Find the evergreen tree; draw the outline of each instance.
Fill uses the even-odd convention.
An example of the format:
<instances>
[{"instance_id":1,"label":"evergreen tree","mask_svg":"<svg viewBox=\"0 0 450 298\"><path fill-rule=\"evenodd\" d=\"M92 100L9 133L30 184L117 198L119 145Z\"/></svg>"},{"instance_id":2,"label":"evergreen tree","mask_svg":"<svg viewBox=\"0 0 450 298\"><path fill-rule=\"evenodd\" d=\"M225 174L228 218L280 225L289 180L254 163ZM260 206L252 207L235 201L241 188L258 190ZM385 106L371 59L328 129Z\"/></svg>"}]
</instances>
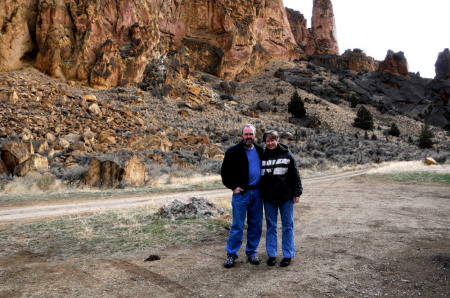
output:
<instances>
[{"instance_id":1,"label":"evergreen tree","mask_svg":"<svg viewBox=\"0 0 450 298\"><path fill-rule=\"evenodd\" d=\"M392 123L390 130L389 129L388 134L392 136L399 137L400 135L400 131L396 124L394 123Z\"/></svg>"},{"instance_id":2,"label":"evergreen tree","mask_svg":"<svg viewBox=\"0 0 450 298\"><path fill-rule=\"evenodd\" d=\"M288 104L288 112L292 114L295 118L303 118L306 114L306 109L305 109L303 100L302 100L297 91L295 91L291 97L290 101Z\"/></svg>"},{"instance_id":3,"label":"evergreen tree","mask_svg":"<svg viewBox=\"0 0 450 298\"><path fill-rule=\"evenodd\" d=\"M419 148L424 149L431 148L433 144L433 141L434 135L430 128L428 124L425 124L422 128L421 132L419 136L418 143Z\"/></svg>"},{"instance_id":4,"label":"evergreen tree","mask_svg":"<svg viewBox=\"0 0 450 298\"><path fill-rule=\"evenodd\" d=\"M362 106L358 109L357 113L357 116L354 120L354 126L367 130L372 130L374 127L373 117L371 113L368 109L363 106Z\"/></svg>"}]
</instances>

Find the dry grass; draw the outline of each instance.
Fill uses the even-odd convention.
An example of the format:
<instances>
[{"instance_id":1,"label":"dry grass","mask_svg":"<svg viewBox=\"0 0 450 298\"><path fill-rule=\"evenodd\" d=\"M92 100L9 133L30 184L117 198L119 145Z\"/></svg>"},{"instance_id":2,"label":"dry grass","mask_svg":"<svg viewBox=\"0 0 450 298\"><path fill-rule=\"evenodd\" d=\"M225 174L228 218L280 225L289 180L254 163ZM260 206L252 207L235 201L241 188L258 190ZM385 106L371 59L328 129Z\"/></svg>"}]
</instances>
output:
<instances>
[{"instance_id":1,"label":"dry grass","mask_svg":"<svg viewBox=\"0 0 450 298\"><path fill-rule=\"evenodd\" d=\"M381 164L375 168L369 170L367 174L382 174L404 172L426 172L446 174L450 173L450 164L436 165L431 166L425 165L423 161L405 161L401 162L387 162Z\"/></svg>"},{"instance_id":2,"label":"dry grass","mask_svg":"<svg viewBox=\"0 0 450 298\"><path fill-rule=\"evenodd\" d=\"M181 191L223 188L220 175L192 175L189 177L175 177L169 174L160 175L157 180L153 180L141 187L133 187L121 189L103 189L93 188L86 185L81 185L77 187L65 184L61 180L55 179L48 179L45 175L35 174L30 174L24 177L16 177L9 183L5 185L3 192L0 192L0 206L20 204L57 201L108 197L127 196L154 193L181 192Z\"/></svg>"},{"instance_id":3,"label":"dry grass","mask_svg":"<svg viewBox=\"0 0 450 298\"><path fill-rule=\"evenodd\" d=\"M184 219L172 220L155 216L156 207L132 209L69 217L29 224L12 224L0 227L0 255L8 255L23 250L45 253L60 257L81 257L87 253L99 256L130 251L137 251L174 245L182 247L194 242L206 240L214 242L222 238L217 236L221 235L226 236L229 219L214 219L210 220Z\"/></svg>"},{"instance_id":4,"label":"dry grass","mask_svg":"<svg viewBox=\"0 0 450 298\"><path fill-rule=\"evenodd\" d=\"M41 194L47 192L53 192L64 191L65 187L62 181L58 179L53 175L49 173L40 174L38 173L29 173L23 177L19 177L15 176L13 180L9 183L4 186L4 194Z\"/></svg>"},{"instance_id":5,"label":"dry grass","mask_svg":"<svg viewBox=\"0 0 450 298\"><path fill-rule=\"evenodd\" d=\"M368 177L386 181L393 181L397 182L418 184L423 183L430 183L446 185L450 185L450 164L428 166L419 161L412 161L410 162L405 162L387 163L377 168L369 170L365 176Z\"/></svg>"}]
</instances>

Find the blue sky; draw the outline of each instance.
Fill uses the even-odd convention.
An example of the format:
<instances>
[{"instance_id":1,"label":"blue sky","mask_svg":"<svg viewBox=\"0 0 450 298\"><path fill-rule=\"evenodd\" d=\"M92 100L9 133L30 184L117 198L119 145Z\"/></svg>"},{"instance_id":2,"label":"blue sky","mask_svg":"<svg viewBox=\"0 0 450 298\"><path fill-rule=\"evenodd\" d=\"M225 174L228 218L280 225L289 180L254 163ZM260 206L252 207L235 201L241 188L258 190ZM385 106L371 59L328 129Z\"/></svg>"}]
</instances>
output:
<instances>
[{"instance_id":1,"label":"blue sky","mask_svg":"<svg viewBox=\"0 0 450 298\"><path fill-rule=\"evenodd\" d=\"M434 78L435 74L434 65L437 59L438 54L446 48L450 48L449 16L450 12L450 0L332 0L335 17L340 54L347 49L359 48L377 60L384 60L389 48L395 52L403 51L408 62L410 72L420 72L421 77ZM313 0L283 0L285 6L301 12L308 21L308 29L311 25L311 20Z\"/></svg>"}]
</instances>

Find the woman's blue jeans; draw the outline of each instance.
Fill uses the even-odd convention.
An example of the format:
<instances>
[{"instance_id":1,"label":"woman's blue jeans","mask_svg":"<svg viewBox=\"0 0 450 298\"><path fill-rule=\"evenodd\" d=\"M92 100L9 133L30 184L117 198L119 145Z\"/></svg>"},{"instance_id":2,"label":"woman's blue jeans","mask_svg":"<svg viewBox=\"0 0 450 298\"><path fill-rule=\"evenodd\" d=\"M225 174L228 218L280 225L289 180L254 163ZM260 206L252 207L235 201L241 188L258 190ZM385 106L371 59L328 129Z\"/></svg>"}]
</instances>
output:
<instances>
[{"instance_id":1,"label":"woman's blue jeans","mask_svg":"<svg viewBox=\"0 0 450 298\"><path fill-rule=\"evenodd\" d=\"M246 218L247 216L247 238L246 253L247 257L256 256L259 243L261 238L262 230L263 206L259 191L258 189L254 190L247 190L244 192L236 194L233 193L232 200L232 212L233 218L226 247L228 256L238 257L238 251L242 245L243 237L243 232Z\"/></svg>"},{"instance_id":2,"label":"woman's blue jeans","mask_svg":"<svg viewBox=\"0 0 450 298\"><path fill-rule=\"evenodd\" d=\"M277 257L278 239L277 227L278 215L278 209L280 213L282 225L282 250L284 258L293 258L295 255L294 230L294 204L293 200L289 200L278 205L264 201L264 205L266 220L267 229L266 236L266 249L269 257Z\"/></svg>"}]
</instances>

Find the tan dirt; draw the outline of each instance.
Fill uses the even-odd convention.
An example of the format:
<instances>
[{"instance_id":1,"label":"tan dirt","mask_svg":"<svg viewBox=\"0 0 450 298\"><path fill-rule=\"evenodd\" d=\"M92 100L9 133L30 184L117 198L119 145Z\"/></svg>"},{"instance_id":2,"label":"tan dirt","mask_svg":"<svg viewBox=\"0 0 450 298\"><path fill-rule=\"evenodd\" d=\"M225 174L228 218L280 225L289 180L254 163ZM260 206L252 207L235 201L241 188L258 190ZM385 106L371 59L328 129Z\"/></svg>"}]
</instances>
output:
<instances>
[{"instance_id":1,"label":"tan dirt","mask_svg":"<svg viewBox=\"0 0 450 298\"><path fill-rule=\"evenodd\" d=\"M137 252L108 257L86 254L83 258L55 259L49 254L24 251L0 260L0 297L157 297L265 296L302 297L370 297L378 296L401 297L421 296L430 297L448 297L450 290L450 187L430 184L411 184L375 181L349 174L343 174L325 178L304 179L305 191L295 209L296 256L290 267L267 267L264 234L258 251L263 262L258 266L252 265L246 261L244 247L240 251L240 256L234 268L224 269L227 232L222 233L215 238L181 247L151 248L144 252ZM144 262L145 258L153 254L160 256L160 260ZM36 214L31 211L29 220L38 220Z\"/></svg>"}]
</instances>

